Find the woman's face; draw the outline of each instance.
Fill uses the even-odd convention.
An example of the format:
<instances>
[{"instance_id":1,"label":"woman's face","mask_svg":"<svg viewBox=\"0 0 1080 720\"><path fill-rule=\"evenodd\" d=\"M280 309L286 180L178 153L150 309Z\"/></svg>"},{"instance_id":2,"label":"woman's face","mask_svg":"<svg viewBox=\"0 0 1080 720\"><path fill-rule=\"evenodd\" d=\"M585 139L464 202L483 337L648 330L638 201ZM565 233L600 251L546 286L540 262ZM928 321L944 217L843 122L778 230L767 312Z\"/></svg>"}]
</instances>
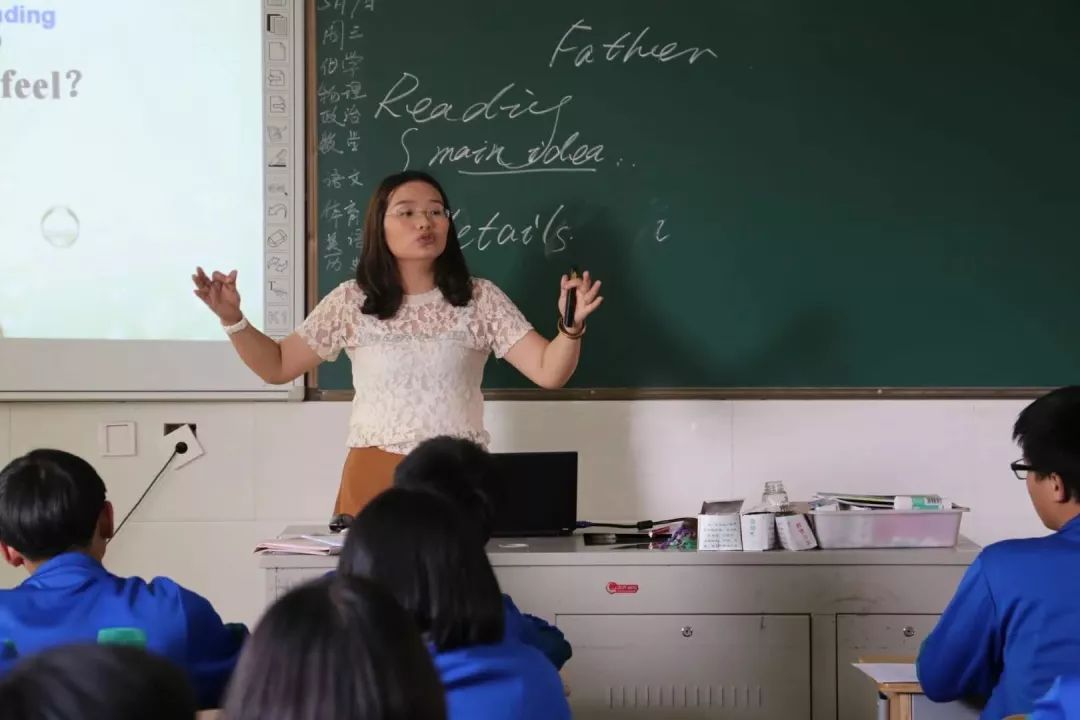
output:
<instances>
[{"instance_id":1,"label":"woman's face","mask_svg":"<svg viewBox=\"0 0 1080 720\"><path fill-rule=\"evenodd\" d=\"M389 250L398 261L423 261L432 262L442 254L446 247L449 224L448 212L437 189L422 181L412 181L398 187L388 196L388 208L384 221L384 233Z\"/></svg>"}]
</instances>

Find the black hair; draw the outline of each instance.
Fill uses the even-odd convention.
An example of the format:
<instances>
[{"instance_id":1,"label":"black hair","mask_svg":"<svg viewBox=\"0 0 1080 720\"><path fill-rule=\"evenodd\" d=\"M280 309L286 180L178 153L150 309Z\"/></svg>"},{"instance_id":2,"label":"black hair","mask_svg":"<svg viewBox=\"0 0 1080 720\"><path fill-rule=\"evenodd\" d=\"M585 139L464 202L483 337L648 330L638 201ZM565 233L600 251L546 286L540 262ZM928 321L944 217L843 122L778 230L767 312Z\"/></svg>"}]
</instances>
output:
<instances>
[{"instance_id":1,"label":"black hair","mask_svg":"<svg viewBox=\"0 0 1080 720\"><path fill-rule=\"evenodd\" d=\"M495 500L502 484L494 457L478 444L467 439L441 436L423 442L407 455L394 471L394 487L410 490L433 492L457 506L479 533L481 542L486 543L490 538L494 522Z\"/></svg>"},{"instance_id":2,"label":"black hair","mask_svg":"<svg viewBox=\"0 0 1080 720\"><path fill-rule=\"evenodd\" d=\"M1080 386L1067 386L1055 390L1039 398L1027 406L1020 414L1014 426L1013 438L1020 446L1027 461L1041 477L1055 472L1062 478L1069 500L1080 501Z\"/></svg>"},{"instance_id":3,"label":"black hair","mask_svg":"<svg viewBox=\"0 0 1080 720\"><path fill-rule=\"evenodd\" d=\"M415 619L420 630L439 651L499 642L504 633L504 612L499 587L483 546L458 509L433 493L392 488L380 494L360 512L350 527L339 564L339 573L368 577L382 584Z\"/></svg>"},{"instance_id":4,"label":"black hair","mask_svg":"<svg viewBox=\"0 0 1080 720\"><path fill-rule=\"evenodd\" d=\"M91 543L101 513L106 503L106 489L103 480L89 463L76 455L61 450L38 449L12 461L0 473L0 540L33 561L41 561L75 549L84 549Z\"/></svg>"},{"instance_id":5,"label":"black hair","mask_svg":"<svg viewBox=\"0 0 1080 720\"><path fill-rule=\"evenodd\" d=\"M384 320L394 316L402 304L404 293L396 260L387 243L384 224L391 194L399 187L410 182L418 181L428 184L439 193L444 207L449 211L450 205L446 192L434 177L422 171L404 171L384 178L371 196L366 211L363 229L363 244L356 270L356 282L365 293L362 312ZM465 258L459 243L454 220L450 217L445 250L434 262L435 281L448 303L463 308L473 299L473 286Z\"/></svg>"},{"instance_id":6,"label":"black hair","mask_svg":"<svg viewBox=\"0 0 1080 720\"><path fill-rule=\"evenodd\" d=\"M246 644L226 695L224 714L228 720L321 720L328 717L343 720L446 720L444 692L430 656L411 617L380 586L362 578L337 576L314 581L289 591L271 606Z\"/></svg>"},{"instance_id":7,"label":"black hair","mask_svg":"<svg viewBox=\"0 0 1080 720\"><path fill-rule=\"evenodd\" d=\"M192 720L197 710L195 694L184 672L164 658L133 646L80 644L56 647L31 656L19 663L0 683L0 720L177 720Z\"/></svg>"}]
</instances>

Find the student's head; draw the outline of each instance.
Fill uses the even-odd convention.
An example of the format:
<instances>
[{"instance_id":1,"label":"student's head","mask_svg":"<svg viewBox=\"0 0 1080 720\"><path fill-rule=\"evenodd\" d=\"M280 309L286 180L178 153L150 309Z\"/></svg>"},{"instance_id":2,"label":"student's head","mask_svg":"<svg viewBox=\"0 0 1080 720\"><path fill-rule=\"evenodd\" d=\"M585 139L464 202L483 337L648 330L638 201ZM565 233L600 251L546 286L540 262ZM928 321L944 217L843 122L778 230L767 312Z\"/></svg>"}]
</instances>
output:
<instances>
[{"instance_id":1,"label":"student's head","mask_svg":"<svg viewBox=\"0 0 1080 720\"><path fill-rule=\"evenodd\" d=\"M412 614L425 638L441 651L467 646L497 643L503 636L503 608L500 590L482 544L457 508L435 494L393 488L379 495L360 512L350 527L339 563L339 573L370 578L386 587L403 607Z\"/></svg>"},{"instance_id":2,"label":"student's head","mask_svg":"<svg viewBox=\"0 0 1080 720\"><path fill-rule=\"evenodd\" d=\"M113 535L113 513L111 504L106 501L106 490L103 480L88 462L72 454L60 450L38 449L14 460L0 472L0 552L12 566L29 565L31 569L39 563L66 552L75 551L85 552L100 560L104 556L106 540Z\"/></svg>"},{"instance_id":3,"label":"student's head","mask_svg":"<svg viewBox=\"0 0 1080 720\"><path fill-rule=\"evenodd\" d=\"M98 720L102 718L113 720L192 720L197 709L195 694L184 672L161 657L131 646L103 645L74 645L57 647L29 657L17 665L0 683L0 720Z\"/></svg>"},{"instance_id":4,"label":"student's head","mask_svg":"<svg viewBox=\"0 0 1080 720\"><path fill-rule=\"evenodd\" d=\"M1027 488L1037 513L1047 527L1055 530L1080 513L1080 386L1070 386L1057 389L1041 397L1026 407L1019 416L1014 427L1014 437L1024 454L1017 474L1026 475Z\"/></svg>"},{"instance_id":5,"label":"student's head","mask_svg":"<svg viewBox=\"0 0 1080 720\"><path fill-rule=\"evenodd\" d=\"M459 244L446 193L432 176L419 171L406 171L389 176L381 182L369 201L363 228L363 244L356 274L357 283L365 292L366 296L362 311L385 320L397 312L403 300L401 269L406 264L433 271L435 281L445 298L455 306L465 306L472 299L472 287L464 255Z\"/></svg>"},{"instance_id":6,"label":"student's head","mask_svg":"<svg viewBox=\"0 0 1080 720\"><path fill-rule=\"evenodd\" d=\"M444 692L431 658L411 617L382 589L368 579L338 576L308 583L282 596L266 613L245 646L226 695L224 716L229 720L320 720L327 717L343 720L445 720Z\"/></svg>"},{"instance_id":7,"label":"student's head","mask_svg":"<svg viewBox=\"0 0 1080 720\"><path fill-rule=\"evenodd\" d=\"M467 521L478 531L481 541L485 543L490 537L494 520L494 498L500 487L498 472L494 458L480 445L465 439L442 436L425 441L416 448L396 467L393 485L398 488L436 493L458 507L464 514Z\"/></svg>"}]
</instances>

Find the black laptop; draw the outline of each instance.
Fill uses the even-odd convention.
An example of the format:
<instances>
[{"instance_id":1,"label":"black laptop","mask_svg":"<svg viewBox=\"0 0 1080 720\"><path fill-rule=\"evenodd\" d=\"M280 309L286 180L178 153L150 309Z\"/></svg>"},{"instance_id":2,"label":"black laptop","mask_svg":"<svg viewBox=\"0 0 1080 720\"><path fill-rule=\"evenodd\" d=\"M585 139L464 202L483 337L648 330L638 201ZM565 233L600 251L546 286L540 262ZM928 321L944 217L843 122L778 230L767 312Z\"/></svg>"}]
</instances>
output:
<instances>
[{"instance_id":1,"label":"black laptop","mask_svg":"<svg viewBox=\"0 0 1080 720\"><path fill-rule=\"evenodd\" d=\"M576 452L524 452L520 453L498 453L492 454L499 468L500 482L491 491L495 509L493 537L553 536L572 534L577 523L577 484L578 458Z\"/></svg>"}]
</instances>

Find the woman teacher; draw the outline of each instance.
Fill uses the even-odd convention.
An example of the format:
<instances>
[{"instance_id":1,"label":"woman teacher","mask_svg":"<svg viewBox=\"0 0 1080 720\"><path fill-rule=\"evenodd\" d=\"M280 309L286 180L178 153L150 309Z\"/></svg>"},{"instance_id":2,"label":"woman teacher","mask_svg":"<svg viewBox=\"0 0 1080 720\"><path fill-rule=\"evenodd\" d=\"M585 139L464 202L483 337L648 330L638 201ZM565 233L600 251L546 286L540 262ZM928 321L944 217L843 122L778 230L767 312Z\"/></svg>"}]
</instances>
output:
<instances>
[{"instance_id":1,"label":"woman teacher","mask_svg":"<svg viewBox=\"0 0 1080 720\"><path fill-rule=\"evenodd\" d=\"M393 470L406 453L422 441L440 435L464 437L486 446L489 438L483 423L482 373L489 353L505 359L540 388L561 388L576 370L586 319L601 305L600 282L592 282L587 271L580 278L560 280L558 335L550 341L536 332L509 298L490 281L471 277L459 244L447 196L436 180L425 173L410 171L384 178L369 202L364 223L364 241L356 276L330 292L293 333L278 343L250 325L241 312L235 272L206 274L200 267L194 276L195 293L220 319L242 361L268 384L288 383L326 361L333 361L343 348L351 360L354 391L346 458L334 513L355 515L370 499L392 484ZM569 289L575 289L574 325L567 328L562 321Z\"/></svg>"}]
</instances>

